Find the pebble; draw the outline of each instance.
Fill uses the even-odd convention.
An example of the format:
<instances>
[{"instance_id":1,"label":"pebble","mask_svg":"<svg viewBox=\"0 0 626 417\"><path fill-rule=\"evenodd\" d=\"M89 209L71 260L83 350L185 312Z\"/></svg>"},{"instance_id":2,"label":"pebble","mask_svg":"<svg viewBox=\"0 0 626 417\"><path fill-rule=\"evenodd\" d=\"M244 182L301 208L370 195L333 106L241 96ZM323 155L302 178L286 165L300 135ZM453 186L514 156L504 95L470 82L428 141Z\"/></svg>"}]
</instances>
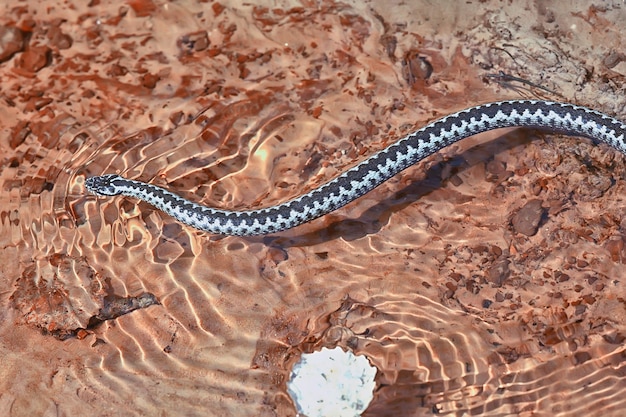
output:
<instances>
[{"instance_id":1,"label":"pebble","mask_svg":"<svg viewBox=\"0 0 626 417\"><path fill-rule=\"evenodd\" d=\"M22 31L14 27L0 26L0 62L6 61L12 57L15 53L23 50L24 46L24 37Z\"/></svg>"},{"instance_id":2,"label":"pebble","mask_svg":"<svg viewBox=\"0 0 626 417\"><path fill-rule=\"evenodd\" d=\"M527 236L532 236L537 233L539 224L544 212L542 205L542 200L535 199L527 202L512 218L512 225L515 232L523 234Z\"/></svg>"},{"instance_id":3,"label":"pebble","mask_svg":"<svg viewBox=\"0 0 626 417\"><path fill-rule=\"evenodd\" d=\"M43 68L50 63L50 49L46 46L31 46L22 54L17 57L16 67L30 73L35 73Z\"/></svg>"}]
</instances>

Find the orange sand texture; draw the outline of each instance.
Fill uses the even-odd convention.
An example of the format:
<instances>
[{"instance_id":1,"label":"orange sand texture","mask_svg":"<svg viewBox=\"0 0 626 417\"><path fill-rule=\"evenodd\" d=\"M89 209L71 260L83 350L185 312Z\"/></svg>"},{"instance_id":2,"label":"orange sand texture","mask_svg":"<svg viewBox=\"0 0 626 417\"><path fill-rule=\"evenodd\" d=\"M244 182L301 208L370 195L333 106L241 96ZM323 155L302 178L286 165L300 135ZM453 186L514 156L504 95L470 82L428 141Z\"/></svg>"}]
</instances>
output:
<instances>
[{"instance_id":1,"label":"orange sand texture","mask_svg":"<svg viewBox=\"0 0 626 417\"><path fill-rule=\"evenodd\" d=\"M274 205L313 188L428 121L471 105L505 98L538 97L581 103L626 120L626 7L622 1L319 1L208 2L200 1L9 0L0 9L0 416L292 416L296 412L286 392L286 378L300 353L338 345L367 357L379 370L374 400L364 416L481 415L620 415L626 407L626 219L626 157L589 140L523 130L496 131L466 140L413 167L345 208L296 229L272 236L249 238L211 236L183 226L148 205L129 198L97 198L84 190L84 177L115 172L170 188L189 198L216 207L240 209Z\"/></svg>"}]
</instances>

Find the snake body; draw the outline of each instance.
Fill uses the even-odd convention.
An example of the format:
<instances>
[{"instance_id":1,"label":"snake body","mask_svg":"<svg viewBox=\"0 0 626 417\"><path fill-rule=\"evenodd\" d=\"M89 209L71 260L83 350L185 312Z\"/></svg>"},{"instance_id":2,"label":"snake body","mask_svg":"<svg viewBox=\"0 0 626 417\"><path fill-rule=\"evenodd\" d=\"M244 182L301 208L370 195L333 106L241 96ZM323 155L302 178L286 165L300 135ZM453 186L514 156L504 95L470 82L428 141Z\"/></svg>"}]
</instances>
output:
<instances>
[{"instance_id":1,"label":"snake body","mask_svg":"<svg viewBox=\"0 0 626 417\"><path fill-rule=\"evenodd\" d=\"M86 188L94 194L105 196L124 195L144 200L183 223L200 230L216 234L235 235L257 235L274 233L294 227L329 213L360 197L396 174L443 148L472 135L499 128L520 127L547 129L574 136L582 136L605 142L626 155L626 124L612 117L597 111L571 104L537 100L511 100L491 103L468 108L437 120L408 135L375 154L316 189L284 203L265 208L242 211L221 210L194 203L160 187L110 174L88 178L85 183Z\"/></svg>"}]
</instances>

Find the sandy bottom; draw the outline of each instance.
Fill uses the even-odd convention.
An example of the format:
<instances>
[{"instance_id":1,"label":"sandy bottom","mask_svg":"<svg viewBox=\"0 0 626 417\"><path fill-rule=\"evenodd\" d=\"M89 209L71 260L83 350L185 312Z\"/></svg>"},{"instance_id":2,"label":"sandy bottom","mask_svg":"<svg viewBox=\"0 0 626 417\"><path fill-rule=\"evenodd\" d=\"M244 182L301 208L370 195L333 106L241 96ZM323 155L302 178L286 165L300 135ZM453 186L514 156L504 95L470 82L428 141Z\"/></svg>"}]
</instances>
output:
<instances>
[{"instance_id":1,"label":"sandy bottom","mask_svg":"<svg viewBox=\"0 0 626 417\"><path fill-rule=\"evenodd\" d=\"M238 209L268 206L300 195L431 120L471 105L508 98L536 97L575 102L626 119L625 7L622 1L516 2L401 2L325 1L234 3L132 0L122 3L44 0L1 5L0 12L0 416L226 416L292 416L296 412L286 392L286 377L301 353L339 345L367 357L378 369L375 397L365 416L430 415L620 415L626 407L626 222L623 218L626 189L626 158L617 151L591 141L526 130L495 131L465 140L409 169L347 207L289 232L259 238L216 237L187 228L148 205L129 198L95 198L83 189L86 176L115 172L163 186L214 207Z\"/></svg>"}]
</instances>

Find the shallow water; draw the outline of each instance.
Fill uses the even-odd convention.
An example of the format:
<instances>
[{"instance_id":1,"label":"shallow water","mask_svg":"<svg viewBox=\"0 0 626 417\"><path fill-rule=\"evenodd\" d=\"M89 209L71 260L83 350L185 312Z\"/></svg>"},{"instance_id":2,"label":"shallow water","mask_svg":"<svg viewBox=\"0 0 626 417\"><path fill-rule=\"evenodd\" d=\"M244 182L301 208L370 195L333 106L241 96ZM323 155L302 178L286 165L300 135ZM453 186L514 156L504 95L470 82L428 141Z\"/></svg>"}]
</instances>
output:
<instances>
[{"instance_id":1,"label":"shallow water","mask_svg":"<svg viewBox=\"0 0 626 417\"><path fill-rule=\"evenodd\" d=\"M185 197L216 207L239 209L269 206L311 189L428 121L478 102L546 92L485 83L484 75L502 69L545 77L535 80L571 99L626 119L622 92L625 70L593 47L611 32L612 51L624 43L621 31L613 31L626 16L618 1L599 9L572 1L571 10L551 10L543 5L503 9L499 3L463 4L455 10L442 10L427 2L384 9L373 3L302 2L266 5L134 1L122 6L44 1L2 6L3 25L20 27L29 43L1 64L2 85L0 156L0 301L0 410L3 415L295 415L284 383L299 353L338 345L367 356L379 370L374 401L365 415L618 415L624 407L626 296L623 209L625 156L586 140L515 130L493 132L463 141L404 172L347 207L301 227L272 236L249 238L212 236L189 229L146 204L127 198L98 198L85 192L85 177L116 172L175 190ZM585 77L584 67L573 55L593 62L594 73ZM563 35L580 49L558 41Z\"/></svg>"}]
</instances>

